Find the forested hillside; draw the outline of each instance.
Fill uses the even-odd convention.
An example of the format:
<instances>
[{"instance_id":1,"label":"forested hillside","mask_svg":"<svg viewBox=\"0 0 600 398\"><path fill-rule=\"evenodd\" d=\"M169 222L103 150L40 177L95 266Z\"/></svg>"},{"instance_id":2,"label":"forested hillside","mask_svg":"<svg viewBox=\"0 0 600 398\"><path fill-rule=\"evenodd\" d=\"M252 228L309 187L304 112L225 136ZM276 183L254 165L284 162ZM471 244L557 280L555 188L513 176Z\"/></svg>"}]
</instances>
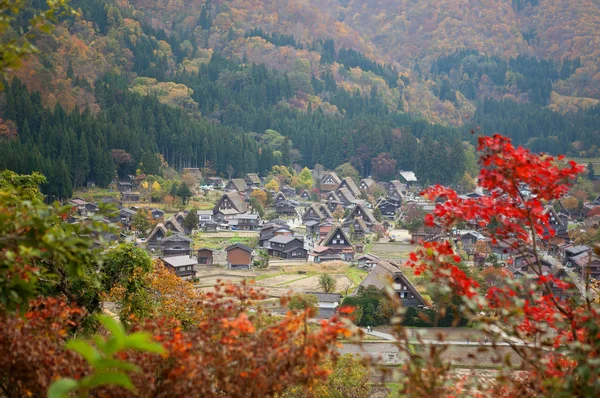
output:
<instances>
[{"instance_id":1,"label":"forested hillside","mask_svg":"<svg viewBox=\"0 0 600 398\"><path fill-rule=\"evenodd\" d=\"M164 162L175 168L207 166L223 175L230 164L238 176L250 171L264 172L274 164L334 167L349 161L365 176L370 175L373 159L383 159L399 169L414 169L421 180L452 184L474 167L471 143L479 132L500 132L537 151L592 157L600 155L600 40L600 6L592 1L515 0L511 3L497 0L387 1L195 0L183 1L72 0L80 16L63 19L52 33L39 33L34 41L41 52L26 59L23 66L10 74L0 99L0 166L24 173L39 169L49 176L47 193L61 197L90 180L104 187L111 179L111 166L123 175ZM27 18L25 14L13 27L16 33ZM42 7L42 0L30 0L30 7Z\"/></svg>"}]
</instances>

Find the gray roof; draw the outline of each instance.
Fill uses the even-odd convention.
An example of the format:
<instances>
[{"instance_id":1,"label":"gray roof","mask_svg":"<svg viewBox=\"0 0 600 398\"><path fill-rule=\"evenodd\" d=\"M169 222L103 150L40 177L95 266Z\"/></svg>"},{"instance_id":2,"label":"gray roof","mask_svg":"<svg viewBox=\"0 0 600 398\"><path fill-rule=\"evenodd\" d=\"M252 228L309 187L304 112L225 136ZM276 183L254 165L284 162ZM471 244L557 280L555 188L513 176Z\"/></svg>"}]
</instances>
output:
<instances>
[{"instance_id":1,"label":"gray roof","mask_svg":"<svg viewBox=\"0 0 600 398\"><path fill-rule=\"evenodd\" d=\"M270 239L269 242L274 243L287 244L290 242L299 238L292 236L279 235Z\"/></svg>"},{"instance_id":2,"label":"gray roof","mask_svg":"<svg viewBox=\"0 0 600 398\"><path fill-rule=\"evenodd\" d=\"M399 174L401 176L408 182L416 182L417 180L415 173L411 171L400 171Z\"/></svg>"},{"instance_id":3,"label":"gray roof","mask_svg":"<svg viewBox=\"0 0 600 398\"><path fill-rule=\"evenodd\" d=\"M236 190L239 191L244 191L248 189L248 187L244 179L242 178L235 178L230 180L230 183L232 183Z\"/></svg>"},{"instance_id":4,"label":"gray roof","mask_svg":"<svg viewBox=\"0 0 600 398\"><path fill-rule=\"evenodd\" d=\"M342 183L345 183L349 191L356 197L356 196L360 196L361 192L359 188L351 177L347 177L343 179Z\"/></svg>"},{"instance_id":5,"label":"gray roof","mask_svg":"<svg viewBox=\"0 0 600 398\"><path fill-rule=\"evenodd\" d=\"M305 226L311 227L310 226L318 225L319 223L319 222L314 220L310 220L305 223Z\"/></svg>"},{"instance_id":6,"label":"gray roof","mask_svg":"<svg viewBox=\"0 0 600 398\"><path fill-rule=\"evenodd\" d=\"M577 255L578 254L590 251L591 250L590 247L589 247L585 245L579 245L566 249L565 251L571 254Z\"/></svg>"},{"instance_id":7,"label":"gray roof","mask_svg":"<svg viewBox=\"0 0 600 398\"><path fill-rule=\"evenodd\" d=\"M173 234L175 235L172 235L163 239L162 242L177 241L193 242L193 239L190 238L186 236L178 234Z\"/></svg>"},{"instance_id":8,"label":"gray roof","mask_svg":"<svg viewBox=\"0 0 600 398\"><path fill-rule=\"evenodd\" d=\"M238 214L237 216L237 219L258 219L260 218L258 214L250 213L246 213L242 214Z\"/></svg>"},{"instance_id":9,"label":"gray roof","mask_svg":"<svg viewBox=\"0 0 600 398\"><path fill-rule=\"evenodd\" d=\"M315 292L311 292L309 291L304 293L305 294L313 295L317 297L319 302L335 303L339 303L342 299L342 295L338 293L331 293Z\"/></svg>"},{"instance_id":10,"label":"gray roof","mask_svg":"<svg viewBox=\"0 0 600 398\"><path fill-rule=\"evenodd\" d=\"M215 213L218 209L218 207L223 198L226 197L238 211L239 213L243 213L246 212L247 208L246 204L239 194L235 192L226 192L215 206L213 210Z\"/></svg>"},{"instance_id":11,"label":"gray roof","mask_svg":"<svg viewBox=\"0 0 600 398\"><path fill-rule=\"evenodd\" d=\"M197 210L197 214L200 215L212 215L213 213L213 211L211 210Z\"/></svg>"},{"instance_id":12,"label":"gray roof","mask_svg":"<svg viewBox=\"0 0 600 398\"><path fill-rule=\"evenodd\" d=\"M180 267L185 266L196 265L198 264L197 259L197 258L193 256L184 255L182 256L178 256L163 258L161 258L163 262L173 267Z\"/></svg>"}]
</instances>

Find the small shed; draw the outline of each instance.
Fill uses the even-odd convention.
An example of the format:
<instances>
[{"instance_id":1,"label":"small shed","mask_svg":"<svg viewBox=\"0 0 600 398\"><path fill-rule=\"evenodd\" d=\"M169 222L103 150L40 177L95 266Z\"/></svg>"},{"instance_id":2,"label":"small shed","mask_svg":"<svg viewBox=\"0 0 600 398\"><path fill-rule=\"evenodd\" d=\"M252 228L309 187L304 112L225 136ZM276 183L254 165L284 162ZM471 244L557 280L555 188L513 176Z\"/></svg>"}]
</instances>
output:
<instances>
[{"instance_id":1,"label":"small shed","mask_svg":"<svg viewBox=\"0 0 600 398\"><path fill-rule=\"evenodd\" d=\"M214 260L213 257L214 253L214 249L204 248L200 248L197 252L197 256L198 264L205 265L212 265Z\"/></svg>"}]
</instances>

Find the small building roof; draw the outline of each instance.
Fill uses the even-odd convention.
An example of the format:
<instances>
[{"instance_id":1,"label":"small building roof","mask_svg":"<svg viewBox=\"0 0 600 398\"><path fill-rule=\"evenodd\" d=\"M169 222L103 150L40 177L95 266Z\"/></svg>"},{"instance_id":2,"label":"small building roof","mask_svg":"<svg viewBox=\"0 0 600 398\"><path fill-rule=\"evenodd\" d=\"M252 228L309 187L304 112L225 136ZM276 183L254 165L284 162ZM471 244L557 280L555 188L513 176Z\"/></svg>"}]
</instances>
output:
<instances>
[{"instance_id":1,"label":"small building roof","mask_svg":"<svg viewBox=\"0 0 600 398\"><path fill-rule=\"evenodd\" d=\"M342 295L338 293L332 293L314 292L308 291L303 294L306 294L313 295L317 297L319 302L334 303L338 303L342 300Z\"/></svg>"},{"instance_id":2,"label":"small building roof","mask_svg":"<svg viewBox=\"0 0 600 398\"><path fill-rule=\"evenodd\" d=\"M399 174L405 181L410 182L417 182L417 179L415 173L411 171L400 171Z\"/></svg>"},{"instance_id":3,"label":"small building roof","mask_svg":"<svg viewBox=\"0 0 600 398\"><path fill-rule=\"evenodd\" d=\"M244 179L242 178L233 178L235 179L231 179L230 182L234 187L237 191L245 191L249 188L248 187Z\"/></svg>"},{"instance_id":4,"label":"small building roof","mask_svg":"<svg viewBox=\"0 0 600 398\"><path fill-rule=\"evenodd\" d=\"M180 267L184 266L197 265L198 263L197 258L193 256L183 255L181 256L165 257L161 257L161 259L164 263L173 267Z\"/></svg>"},{"instance_id":5,"label":"small building roof","mask_svg":"<svg viewBox=\"0 0 600 398\"><path fill-rule=\"evenodd\" d=\"M194 240L186 236L179 234L175 234L173 235L172 235L163 239L162 242L176 241L181 241L188 242L192 243L193 241Z\"/></svg>"},{"instance_id":6,"label":"small building roof","mask_svg":"<svg viewBox=\"0 0 600 398\"><path fill-rule=\"evenodd\" d=\"M284 244L284 245L289 243L292 241L297 239L300 240L299 238L292 236L281 235L277 235L270 239L269 238L269 242L274 243Z\"/></svg>"},{"instance_id":7,"label":"small building roof","mask_svg":"<svg viewBox=\"0 0 600 398\"><path fill-rule=\"evenodd\" d=\"M238 243L225 248L227 249L224 249L228 252L237 248L239 248L250 253L252 253L253 249L245 245Z\"/></svg>"}]
</instances>

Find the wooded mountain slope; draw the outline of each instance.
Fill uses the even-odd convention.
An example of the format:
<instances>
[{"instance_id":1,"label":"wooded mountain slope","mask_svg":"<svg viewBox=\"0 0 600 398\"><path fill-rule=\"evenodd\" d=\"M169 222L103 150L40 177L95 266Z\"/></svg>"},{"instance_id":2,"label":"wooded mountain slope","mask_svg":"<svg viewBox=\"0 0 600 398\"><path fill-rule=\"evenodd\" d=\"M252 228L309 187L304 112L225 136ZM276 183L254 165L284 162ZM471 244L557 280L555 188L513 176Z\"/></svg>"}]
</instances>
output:
<instances>
[{"instance_id":1,"label":"wooded mountain slope","mask_svg":"<svg viewBox=\"0 0 600 398\"><path fill-rule=\"evenodd\" d=\"M346 1L324 0L181 0L161 1L123 0L72 0L81 16L62 20L52 34L39 34L35 42L42 52L29 58L10 77L7 91L0 96L0 139L10 141L10 153L26 152L30 158L6 154L0 165L26 173L39 166L63 176L68 169L71 179L63 185L77 185L90 178L106 182L103 170L107 152L124 149L131 157L129 165L118 164L120 173L135 170L143 157L156 152L174 167L197 166L207 161L218 174L235 162L235 174L266 169L277 163L313 166L317 161L330 168L349 161L368 176L372 159L387 152L399 168L415 168L424 181L451 183L461 177L466 167L461 160L454 169L441 174L429 151L449 162L464 158L457 141L473 141L476 134L499 131L535 150L589 157L600 156L600 5L592 0L563 1L555 0L420 0ZM90 153L89 167L76 171L75 148L86 146ZM170 125L143 115L158 108ZM61 137L78 143L65 149ZM44 7L41 0L30 0L30 7ZM51 124L52 146L45 142ZM158 106L159 102L178 111L172 112ZM89 110L80 118L69 114Z\"/></svg>"}]
</instances>

